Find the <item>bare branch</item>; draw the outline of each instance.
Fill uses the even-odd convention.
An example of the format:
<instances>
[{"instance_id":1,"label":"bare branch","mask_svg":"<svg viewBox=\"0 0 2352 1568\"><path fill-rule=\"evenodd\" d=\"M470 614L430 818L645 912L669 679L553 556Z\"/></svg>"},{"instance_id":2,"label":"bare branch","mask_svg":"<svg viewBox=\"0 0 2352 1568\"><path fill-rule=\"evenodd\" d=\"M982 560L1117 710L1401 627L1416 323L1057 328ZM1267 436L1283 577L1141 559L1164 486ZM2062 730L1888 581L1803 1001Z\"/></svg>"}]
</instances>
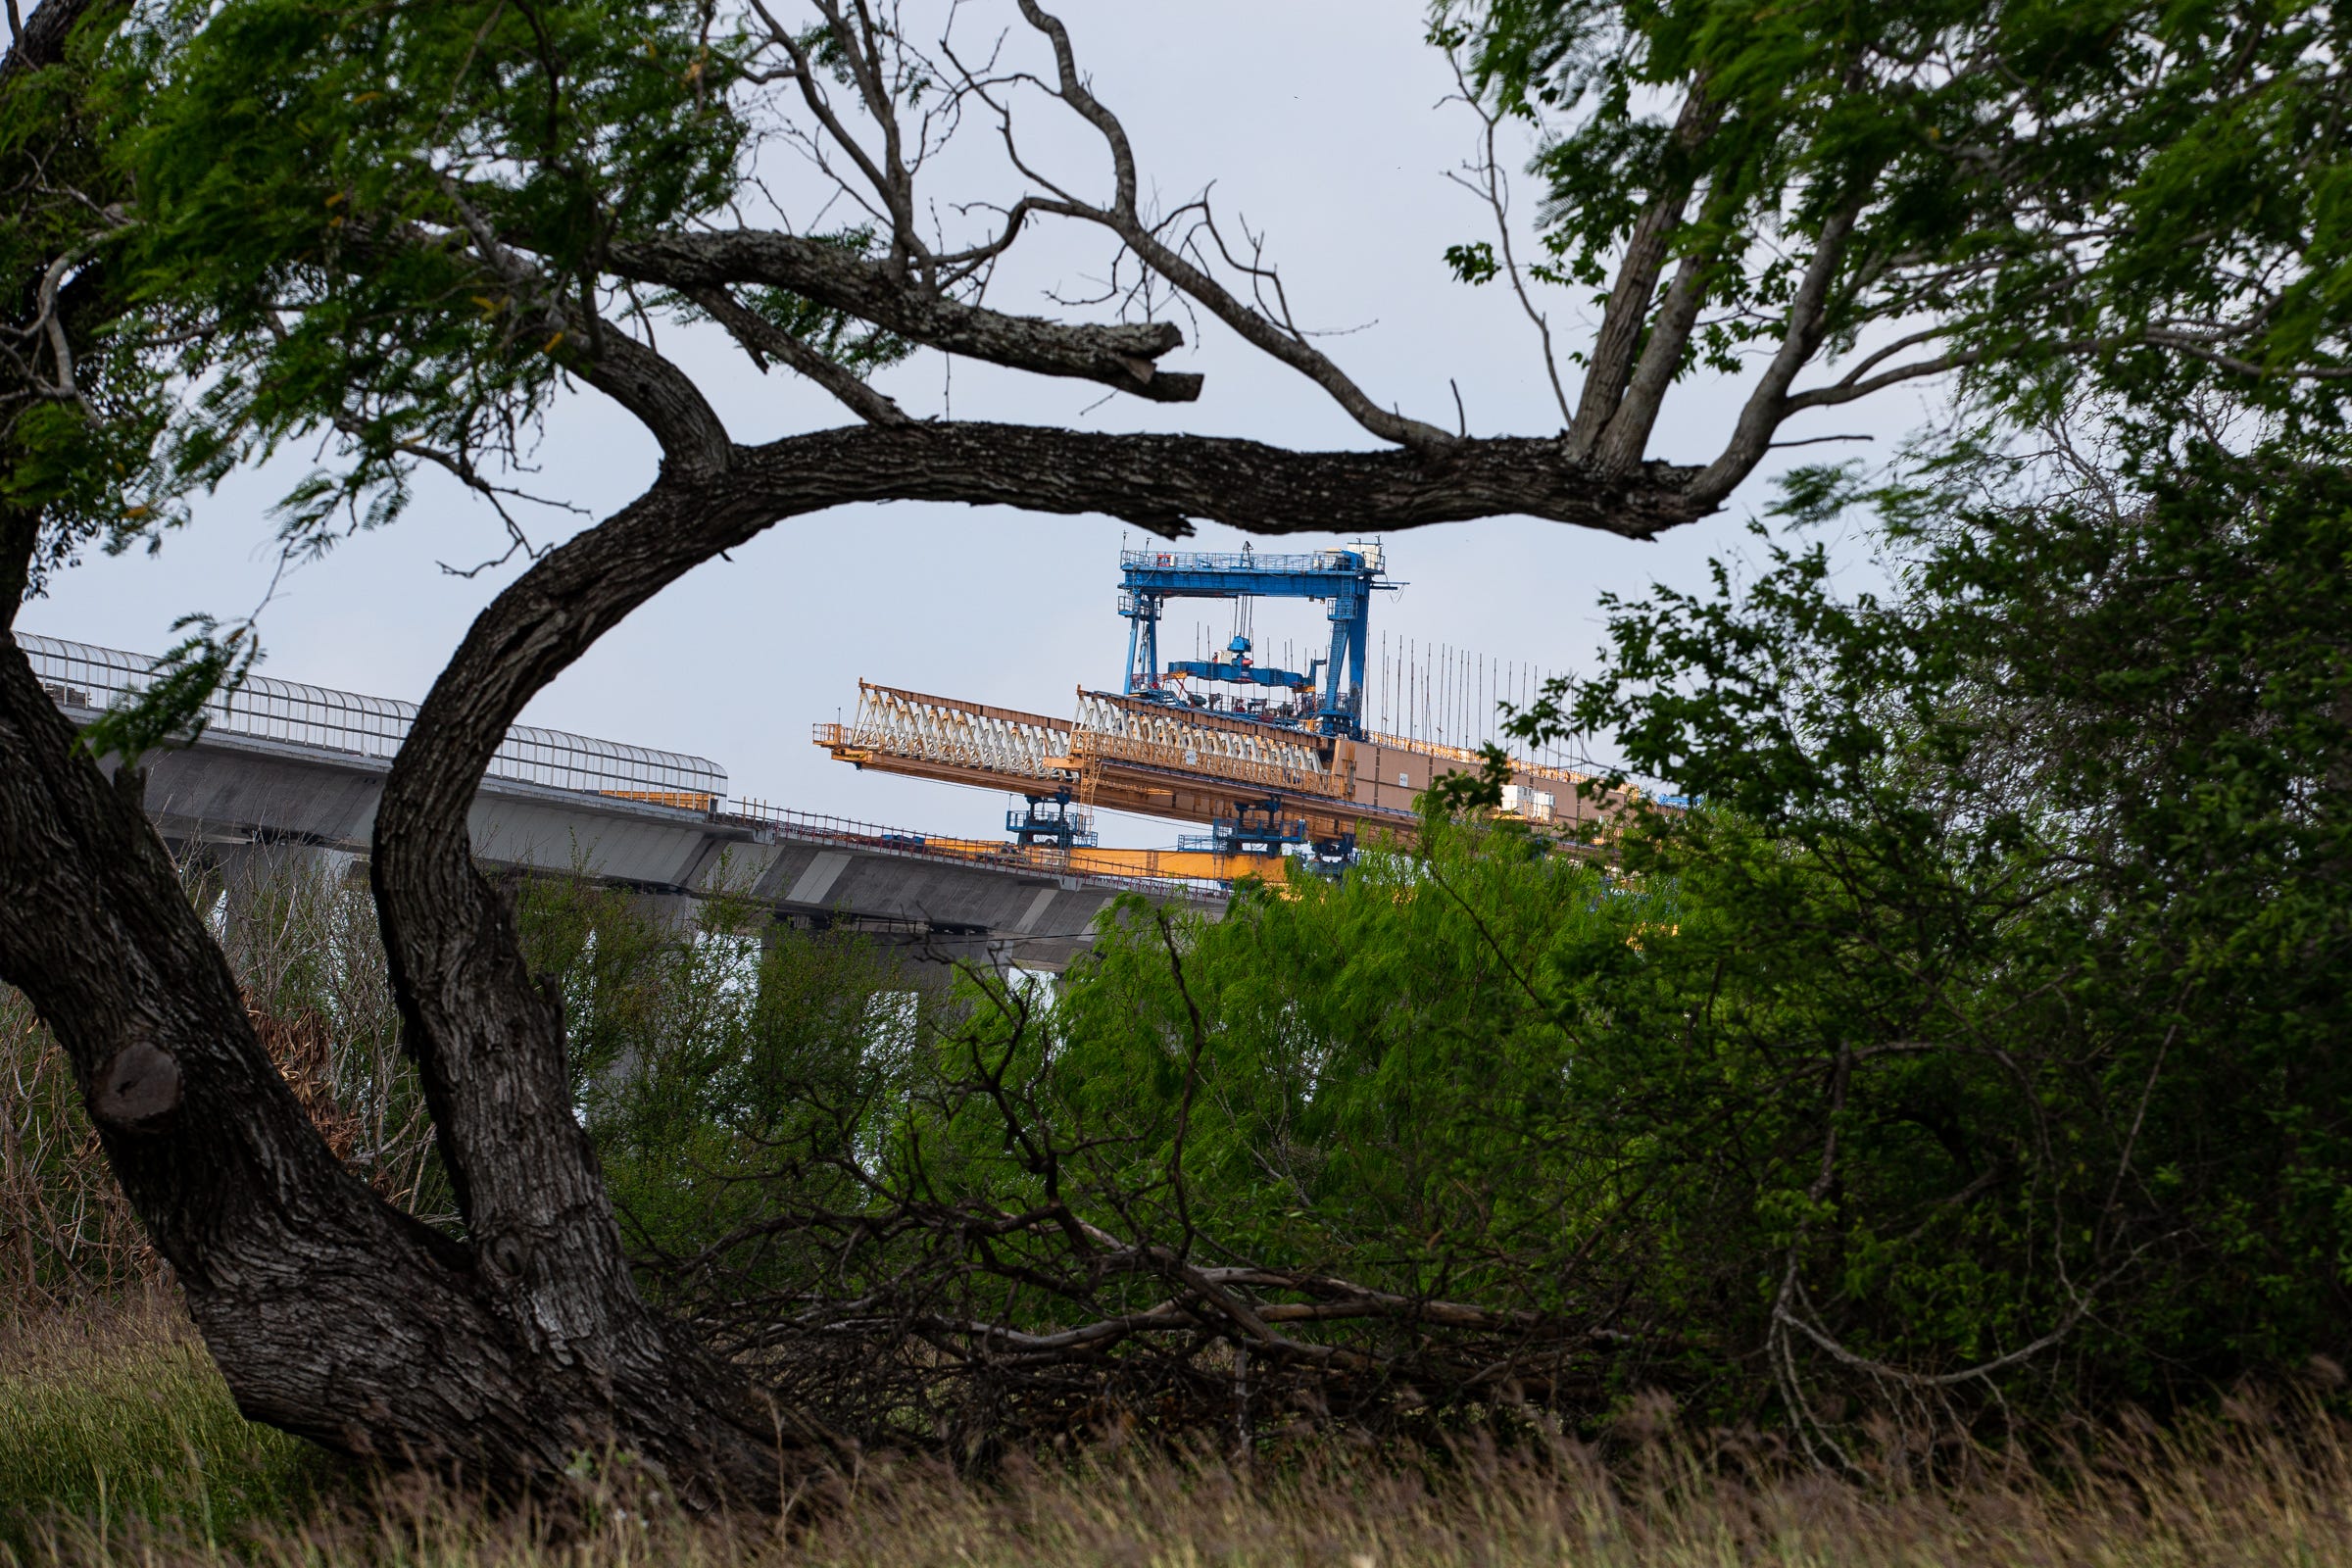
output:
<instances>
[{"instance_id":1,"label":"bare branch","mask_svg":"<svg viewBox=\"0 0 2352 1568\"><path fill-rule=\"evenodd\" d=\"M1574 419L1560 375L1547 318L1535 307L1516 257L1511 234L1509 189L1498 156L1497 139L1500 122L1469 81L1458 51L1448 51L1448 62L1454 74L1459 97L1480 120L1482 128L1482 152L1478 163L1447 176L1485 200L1494 220L1503 270L1522 309L1537 330L1544 368L1565 429Z\"/></svg>"},{"instance_id":2,"label":"bare branch","mask_svg":"<svg viewBox=\"0 0 2352 1568\"><path fill-rule=\"evenodd\" d=\"M64 276L76 263L82 253L77 250L59 255L44 271L36 293L36 322L49 341L54 368L54 383L48 395L79 405L93 419L97 417L77 384L74 355L65 323L57 308L57 293Z\"/></svg>"},{"instance_id":3,"label":"bare branch","mask_svg":"<svg viewBox=\"0 0 2352 1568\"><path fill-rule=\"evenodd\" d=\"M1962 353L1940 355L1890 369L1861 380L1847 380L1790 395L1785 401L1785 412L1789 415L1810 408L1839 405L1866 397L1888 386L1986 362L1992 356L1981 350Z\"/></svg>"},{"instance_id":4,"label":"bare branch","mask_svg":"<svg viewBox=\"0 0 2352 1568\"><path fill-rule=\"evenodd\" d=\"M2170 348L2241 375L2256 378L2280 378L2323 381L2352 378L2352 367L2330 366L2278 368L2265 366L2213 348L2208 341L2198 335L2175 331L2156 330L2145 333L2145 342Z\"/></svg>"},{"instance_id":5,"label":"bare branch","mask_svg":"<svg viewBox=\"0 0 2352 1568\"><path fill-rule=\"evenodd\" d=\"M665 464L687 478L723 471L733 445L719 417L693 380L664 357L592 316L578 323L551 282L526 258L504 243L487 220L465 196L455 180L444 176L442 183L484 267L504 283L550 333L542 351L554 354L584 324L592 341L575 344L561 362L633 414L662 445Z\"/></svg>"},{"instance_id":6,"label":"bare branch","mask_svg":"<svg viewBox=\"0 0 2352 1568\"><path fill-rule=\"evenodd\" d=\"M1296 328L1282 325L1244 303L1143 221L1137 209L1137 178L1132 145L1118 118L1094 96L1079 74L1065 26L1032 0L1017 0L1024 19L1052 42L1059 83L1054 94L1094 126L1106 142L1114 167L1113 205L1103 209L1072 199L1037 206L1109 228L1143 263L1199 303L1248 342L1303 374L1323 388L1363 428L1382 439L1421 451L1441 451L1458 439L1441 427L1380 408L1325 355L1311 346ZM1009 142L1010 114L999 103L998 108Z\"/></svg>"},{"instance_id":7,"label":"bare branch","mask_svg":"<svg viewBox=\"0 0 2352 1568\"><path fill-rule=\"evenodd\" d=\"M699 287L753 283L781 287L929 347L1032 372L1093 380L1152 401L1189 402L1199 398L1203 380L1199 374L1158 370L1152 362L1182 343L1182 333L1170 323L1077 325L989 311L894 275L889 269L820 241L756 229L715 233L674 234L613 244L607 263L616 274L688 292Z\"/></svg>"},{"instance_id":8,"label":"bare branch","mask_svg":"<svg viewBox=\"0 0 2352 1568\"><path fill-rule=\"evenodd\" d=\"M896 403L808 344L738 303L726 289L710 286L686 290L684 295L719 322L763 368L765 358L774 358L825 389L867 422L882 425L908 423L908 417Z\"/></svg>"},{"instance_id":9,"label":"bare branch","mask_svg":"<svg viewBox=\"0 0 2352 1568\"><path fill-rule=\"evenodd\" d=\"M921 243L914 227L910 189L902 191L894 173L904 175L904 168L896 162L896 121L887 104L879 117L888 127L894 149L891 172L876 163L837 115L818 83L810 53L794 34L777 20L761 0L753 0L754 8L767 27L772 38L788 55L805 103L833 140L852 159L885 204L891 219L894 260L901 277L905 274L905 262ZM837 40L854 59L858 56L857 42L836 24L837 9L826 5L828 25L834 27Z\"/></svg>"},{"instance_id":10,"label":"bare branch","mask_svg":"<svg viewBox=\"0 0 2352 1568\"><path fill-rule=\"evenodd\" d=\"M857 0L858 22L854 30L837 0L812 0L839 44L846 66L869 116L880 128L884 139L881 190L893 217L893 264L904 270L908 261L922 255L920 238L916 228L912 181L906 160L896 102L882 80L881 45L865 0Z\"/></svg>"}]
</instances>

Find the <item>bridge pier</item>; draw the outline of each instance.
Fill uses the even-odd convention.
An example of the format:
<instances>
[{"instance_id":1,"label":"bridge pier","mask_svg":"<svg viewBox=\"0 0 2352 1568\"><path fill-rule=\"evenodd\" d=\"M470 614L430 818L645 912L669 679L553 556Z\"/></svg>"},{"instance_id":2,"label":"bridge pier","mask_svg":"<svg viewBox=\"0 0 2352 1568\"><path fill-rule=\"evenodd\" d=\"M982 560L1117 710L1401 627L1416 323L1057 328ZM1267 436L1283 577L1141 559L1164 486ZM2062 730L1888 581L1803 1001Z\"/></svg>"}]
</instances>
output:
<instances>
[{"instance_id":1,"label":"bridge pier","mask_svg":"<svg viewBox=\"0 0 2352 1568\"><path fill-rule=\"evenodd\" d=\"M630 896L628 906L631 913L662 931L664 936L675 938L689 938L700 930L703 900L692 894L641 893Z\"/></svg>"},{"instance_id":2,"label":"bridge pier","mask_svg":"<svg viewBox=\"0 0 2352 1568\"><path fill-rule=\"evenodd\" d=\"M270 944L273 927L295 917L299 906L315 891L341 886L358 858L349 852L299 842L251 842L208 845L201 850L200 889L218 885L223 944L234 957Z\"/></svg>"},{"instance_id":3,"label":"bridge pier","mask_svg":"<svg viewBox=\"0 0 2352 1568\"><path fill-rule=\"evenodd\" d=\"M898 979L908 989L925 994L945 995L966 969L1002 979L1012 971L1008 943L992 932L938 931L890 922L778 909L760 932L763 959L788 931L838 931L867 942L895 965Z\"/></svg>"},{"instance_id":4,"label":"bridge pier","mask_svg":"<svg viewBox=\"0 0 2352 1568\"><path fill-rule=\"evenodd\" d=\"M992 942L986 934L976 936L924 933L879 944L898 957L900 974L919 991L942 993L952 990L960 975L971 970L984 979L1004 980L1012 968L1001 942Z\"/></svg>"}]
</instances>

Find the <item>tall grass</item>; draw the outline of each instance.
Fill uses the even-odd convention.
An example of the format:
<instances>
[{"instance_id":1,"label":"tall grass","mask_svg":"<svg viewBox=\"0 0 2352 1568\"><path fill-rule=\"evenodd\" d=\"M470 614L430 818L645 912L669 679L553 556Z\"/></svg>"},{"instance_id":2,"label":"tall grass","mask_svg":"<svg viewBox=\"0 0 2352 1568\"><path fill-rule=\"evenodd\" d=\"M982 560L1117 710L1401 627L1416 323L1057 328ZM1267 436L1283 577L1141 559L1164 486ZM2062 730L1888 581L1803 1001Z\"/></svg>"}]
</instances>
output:
<instances>
[{"instance_id":1,"label":"tall grass","mask_svg":"<svg viewBox=\"0 0 2352 1568\"><path fill-rule=\"evenodd\" d=\"M707 1568L1166 1564L1617 1568L2059 1568L2064 1565L2352 1568L2352 1431L2322 1417L2242 1409L2187 1433L2115 1432L2054 1471L1980 1458L1971 1479L1940 1489L1826 1477L1750 1444L1700 1451L1663 1440L1664 1425L1629 1426L1608 1463L1580 1446L1520 1455L1328 1450L1280 1468L1107 1447L1011 1463L984 1479L876 1456L790 1522L683 1515L626 1465L581 1466L574 1495L529 1509L504 1508L416 1478L377 1481L326 1472L284 1440L240 1424L182 1332L153 1310L47 1326L15 1342L33 1367L0 1379L0 1498L32 1487L59 1505L0 1536L0 1563L74 1568L256 1563L277 1568L628 1568L661 1562Z\"/></svg>"},{"instance_id":2,"label":"tall grass","mask_svg":"<svg viewBox=\"0 0 2352 1568\"><path fill-rule=\"evenodd\" d=\"M258 1032L333 1151L388 1198L415 1211L446 1205L447 1195L433 1167L429 1121L414 1069L400 1048L400 1021L371 894L345 860L285 866L223 895L217 919L225 954L243 986Z\"/></svg>"},{"instance_id":3,"label":"tall grass","mask_svg":"<svg viewBox=\"0 0 2352 1568\"><path fill-rule=\"evenodd\" d=\"M125 1300L18 1318L0 1332L0 1543L25 1546L61 1525L104 1533L127 1521L170 1521L196 1544L219 1542L254 1519L282 1524L312 1508L337 1471L320 1451L285 1434L244 1421L193 1330L165 1296L146 1293Z\"/></svg>"},{"instance_id":4,"label":"tall grass","mask_svg":"<svg viewBox=\"0 0 2352 1568\"><path fill-rule=\"evenodd\" d=\"M122 1196L86 1117L73 1073L23 997L12 989L0 988L0 1298L12 1315L57 1309L67 1303L111 1293L138 1279L152 1266L152 1252Z\"/></svg>"}]
</instances>

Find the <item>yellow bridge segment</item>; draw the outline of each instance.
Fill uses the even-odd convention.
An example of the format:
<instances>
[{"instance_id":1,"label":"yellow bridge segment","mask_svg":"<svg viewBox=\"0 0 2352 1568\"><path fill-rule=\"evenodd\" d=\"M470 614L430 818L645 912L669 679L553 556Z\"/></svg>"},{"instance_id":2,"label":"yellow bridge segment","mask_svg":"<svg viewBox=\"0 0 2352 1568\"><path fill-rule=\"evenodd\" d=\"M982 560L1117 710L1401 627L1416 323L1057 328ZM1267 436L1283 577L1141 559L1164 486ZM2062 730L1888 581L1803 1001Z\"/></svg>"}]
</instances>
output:
<instances>
[{"instance_id":1,"label":"yellow bridge segment","mask_svg":"<svg viewBox=\"0 0 2352 1568\"><path fill-rule=\"evenodd\" d=\"M967 840L926 836L922 841L923 853L997 865L1018 865L1038 870L1122 878L1233 882L1249 876L1275 883L1286 879L1286 858L1264 854L1224 854L1200 851L1102 849L1082 847L1065 850L1045 846L1020 847L1002 840Z\"/></svg>"}]
</instances>

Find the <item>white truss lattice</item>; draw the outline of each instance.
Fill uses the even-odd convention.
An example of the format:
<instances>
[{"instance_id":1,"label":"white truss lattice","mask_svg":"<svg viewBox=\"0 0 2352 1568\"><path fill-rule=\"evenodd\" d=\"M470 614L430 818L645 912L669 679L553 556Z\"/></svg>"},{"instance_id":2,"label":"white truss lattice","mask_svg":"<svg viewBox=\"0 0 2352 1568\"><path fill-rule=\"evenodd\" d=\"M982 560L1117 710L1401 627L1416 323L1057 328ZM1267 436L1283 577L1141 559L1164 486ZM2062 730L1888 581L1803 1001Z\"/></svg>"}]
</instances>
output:
<instances>
[{"instance_id":1,"label":"white truss lattice","mask_svg":"<svg viewBox=\"0 0 2352 1568\"><path fill-rule=\"evenodd\" d=\"M1106 768L1141 766L1293 794L1338 797L1346 787L1329 772L1315 737L1269 726L1222 721L1177 708L1081 692L1075 723L863 683L857 717L851 725L817 725L817 740L854 760L886 760L993 774L1011 784L1080 785L1082 796Z\"/></svg>"},{"instance_id":2,"label":"white truss lattice","mask_svg":"<svg viewBox=\"0 0 2352 1568\"><path fill-rule=\"evenodd\" d=\"M1323 762L1319 749L1309 737L1264 725L1222 724L1197 718L1189 710L1127 702L1102 694L1081 694L1073 738L1074 755L1085 760L1118 760L1269 788L1328 795L1339 791Z\"/></svg>"},{"instance_id":3,"label":"white truss lattice","mask_svg":"<svg viewBox=\"0 0 2352 1568\"><path fill-rule=\"evenodd\" d=\"M991 771L1015 779L1059 784L1070 782L1077 776L1069 765L1071 730L1032 715L1013 715L1003 710L861 683L858 714L841 738L846 745L886 757Z\"/></svg>"}]
</instances>

